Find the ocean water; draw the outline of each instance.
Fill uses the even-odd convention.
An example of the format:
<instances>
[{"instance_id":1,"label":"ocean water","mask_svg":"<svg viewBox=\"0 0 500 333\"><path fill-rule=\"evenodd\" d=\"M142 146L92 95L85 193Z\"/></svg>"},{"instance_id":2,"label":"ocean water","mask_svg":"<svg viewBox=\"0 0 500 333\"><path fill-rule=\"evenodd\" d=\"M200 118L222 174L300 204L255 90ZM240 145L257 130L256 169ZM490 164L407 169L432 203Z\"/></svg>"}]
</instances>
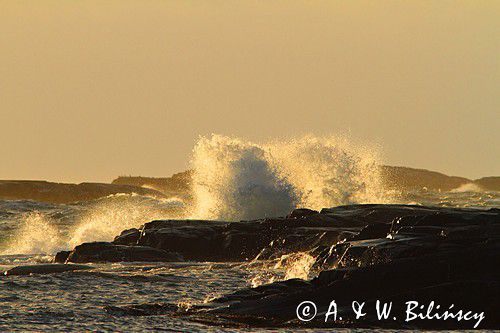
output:
<instances>
[{"instance_id":1,"label":"ocean water","mask_svg":"<svg viewBox=\"0 0 500 333\"><path fill-rule=\"evenodd\" d=\"M154 219L185 218L220 219L233 221L283 215L298 207L318 209L344 204L361 203L400 203L458 207L472 207L481 208L500 207L500 193L483 191L472 185L461 187L449 192L417 191L411 192L383 191L378 170L379 154L377 148L355 145L339 138L320 139L313 137L261 144L216 135L208 138L201 138L194 148L191 164L194 174L191 197L161 199L131 194L118 194L94 200L69 204L50 204L24 200L0 200L0 272L15 266L51 262L56 251L71 249L82 242L97 241L110 241L124 229L139 226ZM69 331L115 331L136 332L151 331L190 332L262 332L263 328L253 329L212 327L164 315L137 317L106 313L104 307L137 304L166 303L182 308L243 288L291 278L312 278L317 272L309 270L315 259L304 253L295 253L276 260L239 263L140 263L92 264L93 270L26 276L0 276L0 331ZM266 331L288 332L286 329L270 329ZM364 330L343 330L351 332Z\"/></svg>"},{"instance_id":2,"label":"ocean water","mask_svg":"<svg viewBox=\"0 0 500 333\"><path fill-rule=\"evenodd\" d=\"M13 331L146 331L150 330L184 332L221 332L234 331L257 332L263 329L236 329L206 326L167 316L155 316L137 317L110 315L104 310L104 306L118 306L147 303L167 303L184 307L246 287L294 277L305 278L315 276L308 269L312 263L310 258L297 253L294 257L272 262L246 263L137 263L93 264L95 268L89 271L79 271L57 274L22 276L1 276L0 281L0 330ZM183 203L176 199L162 200L134 195L116 195L97 200L67 205L56 205L25 201L0 201L0 272L18 265L50 262L55 251L69 248L84 241L101 240L110 240L122 230L158 218L182 215L185 210ZM500 195L496 192L474 192L460 191L445 193L423 191L407 194L407 202L456 207L500 207Z\"/></svg>"}]
</instances>

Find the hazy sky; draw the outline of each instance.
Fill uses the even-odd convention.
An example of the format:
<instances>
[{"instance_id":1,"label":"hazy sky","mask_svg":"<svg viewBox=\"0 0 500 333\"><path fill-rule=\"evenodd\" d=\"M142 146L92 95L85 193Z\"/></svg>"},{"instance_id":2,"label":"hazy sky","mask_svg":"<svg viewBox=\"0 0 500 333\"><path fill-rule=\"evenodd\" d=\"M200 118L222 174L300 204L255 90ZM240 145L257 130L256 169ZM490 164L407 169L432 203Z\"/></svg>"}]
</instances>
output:
<instances>
[{"instance_id":1,"label":"hazy sky","mask_svg":"<svg viewBox=\"0 0 500 333\"><path fill-rule=\"evenodd\" d=\"M500 1L122 1L0 1L0 179L43 179L65 181L108 181L121 174L164 176L186 169L191 150L198 136L216 133L241 136L253 140L312 133L321 134L350 132L357 139L380 143L383 147L386 163L426 168L471 177L500 174Z\"/></svg>"}]
</instances>

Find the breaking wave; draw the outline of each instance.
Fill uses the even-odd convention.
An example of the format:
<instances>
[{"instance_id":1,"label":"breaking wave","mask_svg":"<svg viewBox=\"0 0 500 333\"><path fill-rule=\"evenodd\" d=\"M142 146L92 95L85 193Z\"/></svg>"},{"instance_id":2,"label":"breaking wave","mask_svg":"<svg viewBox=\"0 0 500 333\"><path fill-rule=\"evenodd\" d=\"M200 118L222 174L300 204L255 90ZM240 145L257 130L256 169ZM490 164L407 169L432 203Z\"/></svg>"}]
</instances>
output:
<instances>
[{"instance_id":1,"label":"breaking wave","mask_svg":"<svg viewBox=\"0 0 500 333\"><path fill-rule=\"evenodd\" d=\"M258 143L217 135L200 138L194 147L191 161L193 169L192 193L193 203L175 198L161 199L133 194L117 194L90 201L66 205L39 205L28 213L13 214L16 218L10 222L14 232L6 244L2 244L3 254L54 253L59 250L71 248L84 242L97 241L110 241L124 229L136 227L155 219L182 218L192 218L234 220L244 220L285 215L297 207L317 209L345 204L387 202L388 198L384 197L379 169L378 149L354 144L344 138L307 136L296 139ZM14 202L21 207L26 203Z\"/></svg>"},{"instance_id":2,"label":"breaking wave","mask_svg":"<svg viewBox=\"0 0 500 333\"><path fill-rule=\"evenodd\" d=\"M195 200L194 216L199 218L232 220L249 219L285 215L298 206L316 209L344 204L386 202L379 167L379 154L377 148L353 144L344 138L307 136L297 139L276 141L260 144L219 135L213 135L209 137L201 137L195 146L191 163L194 171L193 180L193 193Z\"/></svg>"},{"instance_id":3,"label":"breaking wave","mask_svg":"<svg viewBox=\"0 0 500 333\"><path fill-rule=\"evenodd\" d=\"M23 214L22 222L16 236L8 244L6 249L1 254L27 254L52 253L64 247L60 231L52 220L43 212L33 212Z\"/></svg>"},{"instance_id":4,"label":"breaking wave","mask_svg":"<svg viewBox=\"0 0 500 333\"><path fill-rule=\"evenodd\" d=\"M183 202L178 199L160 199L134 194L115 194L96 200L64 206L58 210L48 209L22 214L13 222L19 225L15 232L3 246L0 254L53 254L61 250L66 250L85 242L98 241L110 241L123 230L140 226L145 223L155 219L178 218L184 215L184 209Z\"/></svg>"}]
</instances>

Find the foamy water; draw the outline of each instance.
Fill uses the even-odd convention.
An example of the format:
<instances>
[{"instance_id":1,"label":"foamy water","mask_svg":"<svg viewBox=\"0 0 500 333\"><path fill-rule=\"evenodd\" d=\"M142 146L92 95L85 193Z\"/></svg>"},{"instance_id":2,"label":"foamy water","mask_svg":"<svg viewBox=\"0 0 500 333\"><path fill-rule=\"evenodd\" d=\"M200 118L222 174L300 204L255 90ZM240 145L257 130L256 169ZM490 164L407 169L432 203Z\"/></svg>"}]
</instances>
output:
<instances>
[{"instance_id":1,"label":"foamy water","mask_svg":"<svg viewBox=\"0 0 500 333\"><path fill-rule=\"evenodd\" d=\"M297 139L258 143L215 135L200 139L193 150L192 165L194 170L193 201L185 202L179 198L162 199L131 194L118 194L90 201L71 204L47 204L23 200L16 201L0 200L0 271L16 265L51 261L54 252L70 249L83 242L96 241L110 241L124 229L136 227L155 219L182 218L195 218L237 220L286 215L295 207L321 208L353 203L383 203L392 202L457 207L500 207L499 192L487 192L469 183L450 192L417 191L398 193L384 191L379 171L380 152L377 148L355 144L344 138L322 138L310 136ZM126 327L128 331L142 332L157 329L183 332L228 332L227 328L211 327L177 318L167 318L163 316L131 317L110 316L103 311L103 306L136 303L193 304L249 286L254 286L290 278L310 278L317 274L312 268L316 259L309 254L299 252L285 255L273 260L258 260L242 263L120 263L92 264L96 269L58 274L6 277L0 280L0 298L2 305L0 316L0 330L13 331L115 331ZM263 332L262 327L243 331Z\"/></svg>"}]
</instances>

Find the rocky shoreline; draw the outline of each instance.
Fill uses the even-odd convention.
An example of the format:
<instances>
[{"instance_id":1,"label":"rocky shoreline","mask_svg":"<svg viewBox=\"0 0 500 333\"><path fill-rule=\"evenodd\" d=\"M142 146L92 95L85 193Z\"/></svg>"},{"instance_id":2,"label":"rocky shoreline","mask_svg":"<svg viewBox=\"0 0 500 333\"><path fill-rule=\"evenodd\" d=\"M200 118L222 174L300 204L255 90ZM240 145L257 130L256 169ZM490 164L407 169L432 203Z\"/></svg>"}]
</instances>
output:
<instances>
[{"instance_id":1,"label":"rocky shoreline","mask_svg":"<svg viewBox=\"0 0 500 333\"><path fill-rule=\"evenodd\" d=\"M482 310L487 314L480 328L500 328L500 319L497 315L500 289L500 210L495 208L487 210L445 208L405 205L350 205L314 211L300 208L286 217L236 222L188 220L160 220L146 223L139 229L125 230L111 242L86 243L57 254L55 262L64 263L111 262L120 261L213 261L236 262L271 259L297 252L305 252L315 258L314 266L320 275L309 281L293 279L246 289L182 311L170 304L151 304L106 308L110 314L133 315L167 314L214 325L282 327L357 327L442 329L472 328L471 323L439 320L419 319L406 323L401 320L378 320L373 312L355 320L350 310L352 300L362 301L372 308L378 299L394 303L394 311L401 311L405 301L414 300L422 304L434 301L444 304L453 304L458 308ZM307 322L298 321L296 314L297 305L305 300L313 301L324 314L333 298L337 301L342 320L324 323L324 315Z\"/></svg>"}]
</instances>

